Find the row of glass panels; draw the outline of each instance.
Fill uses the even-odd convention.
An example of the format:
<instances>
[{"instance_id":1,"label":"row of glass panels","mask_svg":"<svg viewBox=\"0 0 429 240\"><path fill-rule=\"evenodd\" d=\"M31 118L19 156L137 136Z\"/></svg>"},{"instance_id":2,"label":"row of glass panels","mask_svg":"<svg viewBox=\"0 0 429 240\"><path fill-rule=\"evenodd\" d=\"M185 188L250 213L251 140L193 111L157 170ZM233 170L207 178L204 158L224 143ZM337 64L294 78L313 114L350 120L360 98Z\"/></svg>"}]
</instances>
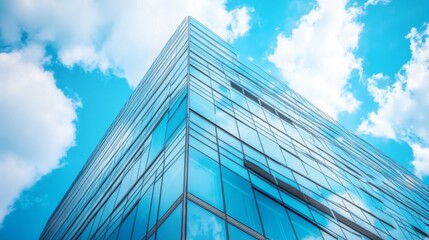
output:
<instances>
[{"instance_id":1,"label":"row of glass panels","mask_svg":"<svg viewBox=\"0 0 429 240\"><path fill-rule=\"evenodd\" d=\"M299 128L299 134L294 134L286 130L277 131L273 126L280 126L270 122L269 114L260 114L258 110L250 100L243 104L243 100L237 100L239 95L229 88L229 78L249 86L253 84L242 71L238 76L227 72L227 66L237 70L234 64L226 63L228 59L219 60L216 51L205 46L200 48L202 40L191 38L191 63L199 70L189 70L198 81L193 81L191 76L191 88L199 93L194 97L198 99L196 105L202 106L198 111L209 119L217 119L217 110L219 109L227 113L219 117L219 124L237 137L237 127L233 124L221 123L222 119L227 119L223 122L232 122L234 118L238 118L259 132L267 133L274 137L278 141L280 136L285 132L292 137L293 147L301 146L303 154L299 151L290 151L298 155L304 165L311 164L314 168L305 168L299 167L300 163L295 161L298 167L290 166L295 171L307 177L314 178L317 183L323 185L322 189L304 178L298 177L303 180L299 184L314 190L324 197L323 187L338 193L344 192L337 197L328 200L334 201L333 207L347 215L350 210L350 218L369 229L376 228L380 235L386 237L390 234L397 237L418 238L418 235L406 235L416 233L409 223L425 228L425 224L421 220L422 215L416 216L412 210L419 214L426 211L411 201L408 206L391 197L397 191L402 191L402 189L390 190L392 194L387 196L380 192L371 185L367 183L365 174L369 176L383 174L377 171L385 171L386 175L392 173L389 169L381 168L373 162L364 160L353 152L346 152L329 142L324 143L313 135L319 126L309 127L310 131ZM314 119L318 124L321 117L311 112L315 109L311 108L309 110L298 112L292 115L293 119L297 120L300 125L308 126ZM246 113L239 115L236 108L242 108L258 116L263 122L254 120L246 121ZM258 136L254 137L247 137L244 141L254 141L253 147L260 149L261 143L271 143L265 139L258 141ZM267 98L266 89L251 87L252 89ZM297 109L303 107L301 101L295 101L288 102ZM422 201L415 193L410 193L414 201ZM312 121L303 117L303 113L310 114ZM272 156L277 151L269 151L265 153ZM275 106L284 111L284 104ZM387 175L386 181L396 180ZM330 172L326 167L331 168L335 173ZM402 185L389 185L394 188ZM235 122L240 128L240 121ZM325 182L323 175L328 176ZM274 135L270 134L270 130L274 131ZM362 200L365 205L362 210ZM294 112L287 111L288 115ZM319 140L324 144L318 144ZM309 150L310 154L304 154ZM268 120L264 120L266 115Z\"/></svg>"}]
</instances>

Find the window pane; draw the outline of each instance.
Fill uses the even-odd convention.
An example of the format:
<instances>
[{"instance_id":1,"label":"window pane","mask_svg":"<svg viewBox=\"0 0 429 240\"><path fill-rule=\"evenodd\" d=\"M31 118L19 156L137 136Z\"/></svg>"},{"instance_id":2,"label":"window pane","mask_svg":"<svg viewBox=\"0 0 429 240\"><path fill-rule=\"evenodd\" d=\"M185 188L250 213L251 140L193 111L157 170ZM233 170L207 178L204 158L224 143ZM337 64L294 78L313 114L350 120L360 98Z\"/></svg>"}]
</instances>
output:
<instances>
[{"instance_id":1,"label":"window pane","mask_svg":"<svg viewBox=\"0 0 429 240\"><path fill-rule=\"evenodd\" d=\"M219 108L216 108L216 124L225 130L229 133L235 136L238 136L238 132L235 118L230 115Z\"/></svg>"},{"instance_id":2,"label":"window pane","mask_svg":"<svg viewBox=\"0 0 429 240\"><path fill-rule=\"evenodd\" d=\"M221 140L232 147L233 148L238 151L240 151L238 154L242 155L241 150L242 149L241 142L235 138L233 137L229 134L219 128L217 128L218 139ZM235 154L237 153L233 153Z\"/></svg>"},{"instance_id":3,"label":"window pane","mask_svg":"<svg viewBox=\"0 0 429 240\"><path fill-rule=\"evenodd\" d=\"M113 233L109 236L108 240L116 240L118 236L119 228L119 227L115 229Z\"/></svg>"},{"instance_id":4,"label":"window pane","mask_svg":"<svg viewBox=\"0 0 429 240\"><path fill-rule=\"evenodd\" d=\"M269 138L262 134L260 134L261 141L264 149L265 154L266 154L278 162L283 163L284 163L283 155L279 146L276 142L273 141Z\"/></svg>"},{"instance_id":5,"label":"window pane","mask_svg":"<svg viewBox=\"0 0 429 240\"><path fill-rule=\"evenodd\" d=\"M151 186L141 199L137 207L137 211L136 218L134 226L133 236L132 239L134 240L140 239L144 236L146 235L147 226L150 207L151 200L152 196L152 186Z\"/></svg>"},{"instance_id":6,"label":"window pane","mask_svg":"<svg viewBox=\"0 0 429 240\"><path fill-rule=\"evenodd\" d=\"M233 89L231 91L231 99L236 103L242 107L247 110L248 109L247 105L247 101L245 97L240 93L237 90Z\"/></svg>"},{"instance_id":7,"label":"window pane","mask_svg":"<svg viewBox=\"0 0 429 240\"><path fill-rule=\"evenodd\" d=\"M210 84L210 78L205 74L198 70L192 66L190 68L190 72L192 76L193 76L202 82L207 83L205 84ZM203 70L202 68L201 70Z\"/></svg>"},{"instance_id":8,"label":"window pane","mask_svg":"<svg viewBox=\"0 0 429 240\"><path fill-rule=\"evenodd\" d=\"M159 153L162 149L164 145L166 127L168 118L165 115L162 120L159 123L153 132L152 137L149 155L149 161L148 159L149 165Z\"/></svg>"},{"instance_id":9,"label":"window pane","mask_svg":"<svg viewBox=\"0 0 429 240\"><path fill-rule=\"evenodd\" d=\"M258 135L256 131L250 127L240 121L237 121L238 126L240 134L241 140L245 141L245 142L259 150L262 151L261 143L260 143Z\"/></svg>"},{"instance_id":10,"label":"window pane","mask_svg":"<svg viewBox=\"0 0 429 240\"><path fill-rule=\"evenodd\" d=\"M205 98L201 96L193 91L191 91L190 100L190 106L192 109L208 119L214 119L215 114L214 113L214 107L213 103L209 101Z\"/></svg>"},{"instance_id":11,"label":"window pane","mask_svg":"<svg viewBox=\"0 0 429 240\"><path fill-rule=\"evenodd\" d=\"M278 117L270 112L265 111L265 115L270 125L275 127L283 132L284 130L283 125L279 117Z\"/></svg>"},{"instance_id":12,"label":"window pane","mask_svg":"<svg viewBox=\"0 0 429 240\"><path fill-rule=\"evenodd\" d=\"M117 194L118 196L119 187L118 187L109 198L105 204L105 205L100 222L100 225L103 224L113 211L115 205Z\"/></svg>"},{"instance_id":13,"label":"window pane","mask_svg":"<svg viewBox=\"0 0 429 240\"><path fill-rule=\"evenodd\" d=\"M119 233L118 239L130 239L131 237L132 232L137 208L134 208L131 212L126 218L121 225Z\"/></svg>"},{"instance_id":14,"label":"window pane","mask_svg":"<svg viewBox=\"0 0 429 240\"><path fill-rule=\"evenodd\" d=\"M291 239L295 239L292 227L286 212L285 208L276 202L272 200L266 196L256 191L256 196L264 228L266 236L270 239L274 240Z\"/></svg>"},{"instance_id":15,"label":"window pane","mask_svg":"<svg viewBox=\"0 0 429 240\"><path fill-rule=\"evenodd\" d=\"M149 225L148 230L150 230L155 224L157 220L158 209L159 205L160 190L161 184L161 179L160 179L155 183L154 190L152 200L150 216L149 221Z\"/></svg>"},{"instance_id":16,"label":"window pane","mask_svg":"<svg viewBox=\"0 0 429 240\"><path fill-rule=\"evenodd\" d=\"M160 209L159 218L161 218L164 214L182 193L183 191L183 178L184 172L183 159L178 159L164 174L163 179L163 183L161 197Z\"/></svg>"},{"instance_id":17,"label":"window pane","mask_svg":"<svg viewBox=\"0 0 429 240\"><path fill-rule=\"evenodd\" d=\"M130 186L130 182L134 183L135 181L134 176L134 172L135 171L131 170L127 172L121 183L119 188L119 192L117 198L117 202L121 201L121 200L128 191ZM138 167L137 165L137 169L138 171ZM134 166L136 166L135 164Z\"/></svg>"},{"instance_id":18,"label":"window pane","mask_svg":"<svg viewBox=\"0 0 429 240\"><path fill-rule=\"evenodd\" d=\"M290 207L305 215L310 218L312 218L312 216L309 209L307 205L294 197L293 197L286 193L282 192L280 192L284 203Z\"/></svg>"},{"instance_id":19,"label":"window pane","mask_svg":"<svg viewBox=\"0 0 429 240\"><path fill-rule=\"evenodd\" d=\"M292 169L301 174L306 176L307 175L306 170L305 170L301 160L299 158L285 150L282 149L287 166Z\"/></svg>"},{"instance_id":20,"label":"window pane","mask_svg":"<svg viewBox=\"0 0 429 240\"><path fill-rule=\"evenodd\" d=\"M228 228L229 238L231 240L251 240L255 239L255 238L242 231L234 226L230 224L228 224Z\"/></svg>"},{"instance_id":21,"label":"window pane","mask_svg":"<svg viewBox=\"0 0 429 240\"><path fill-rule=\"evenodd\" d=\"M190 201L188 201L187 211L187 239L197 240L214 239L226 239L225 225L225 221Z\"/></svg>"},{"instance_id":22,"label":"window pane","mask_svg":"<svg viewBox=\"0 0 429 240\"><path fill-rule=\"evenodd\" d=\"M157 239L163 240L164 239L174 240L177 239L181 239L182 208L182 204L179 204L173 212L168 217L162 224L157 231Z\"/></svg>"},{"instance_id":23,"label":"window pane","mask_svg":"<svg viewBox=\"0 0 429 240\"><path fill-rule=\"evenodd\" d=\"M179 107L176 111L170 118L168 122L167 130L166 135L166 140L168 140L176 130L181 123L184 122L184 121L186 117L186 99L184 99Z\"/></svg>"},{"instance_id":24,"label":"window pane","mask_svg":"<svg viewBox=\"0 0 429 240\"><path fill-rule=\"evenodd\" d=\"M190 114L190 121L194 123L200 127L213 135L215 135L215 126L213 125L209 122L192 112Z\"/></svg>"},{"instance_id":25,"label":"window pane","mask_svg":"<svg viewBox=\"0 0 429 240\"><path fill-rule=\"evenodd\" d=\"M265 120L265 117L262 109L259 105L255 104L256 103L252 101L248 101L248 104L250 111L251 112L260 118L264 120Z\"/></svg>"},{"instance_id":26,"label":"window pane","mask_svg":"<svg viewBox=\"0 0 429 240\"><path fill-rule=\"evenodd\" d=\"M305 239L303 238L312 239L323 239L319 229L314 225L305 219L294 213L290 211L289 210L289 215L291 219L293 226L293 227L298 238L299 239Z\"/></svg>"},{"instance_id":27,"label":"window pane","mask_svg":"<svg viewBox=\"0 0 429 240\"><path fill-rule=\"evenodd\" d=\"M281 199L279 193L279 192L276 187L266 181L258 176L252 173L250 173L251 180L254 186L255 186L260 189L264 192L280 201L281 201Z\"/></svg>"},{"instance_id":28,"label":"window pane","mask_svg":"<svg viewBox=\"0 0 429 240\"><path fill-rule=\"evenodd\" d=\"M236 174L224 167L222 167L223 181L225 195L226 207L227 213L232 217L255 230L261 234L261 226L257 210L252 188L250 183Z\"/></svg>"},{"instance_id":29,"label":"window pane","mask_svg":"<svg viewBox=\"0 0 429 240\"><path fill-rule=\"evenodd\" d=\"M223 211L222 192L221 186L219 164L198 151L191 147L190 152L188 172L188 176L189 192L191 193L215 207Z\"/></svg>"},{"instance_id":30,"label":"window pane","mask_svg":"<svg viewBox=\"0 0 429 240\"><path fill-rule=\"evenodd\" d=\"M243 145L244 152L247 160L250 160L257 165L266 171L269 172L269 168L268 170L267 165L266 157L262 154L252 148L245 145ZM252 161L253 160L255 161Z\"/></svg>"}]
</instances>

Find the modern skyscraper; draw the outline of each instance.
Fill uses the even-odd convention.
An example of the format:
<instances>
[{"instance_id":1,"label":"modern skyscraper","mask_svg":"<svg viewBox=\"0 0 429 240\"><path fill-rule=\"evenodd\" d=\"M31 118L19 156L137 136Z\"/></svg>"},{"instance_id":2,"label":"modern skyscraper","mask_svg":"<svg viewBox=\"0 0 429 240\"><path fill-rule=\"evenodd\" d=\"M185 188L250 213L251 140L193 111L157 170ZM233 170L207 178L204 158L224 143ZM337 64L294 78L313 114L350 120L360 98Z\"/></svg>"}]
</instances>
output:
<instances>
[{"instance_id":1,"label":"modern skyscraper","mask_svg":"<svg viewBox=\"0 0 429 240\"><path fill-rule=\"evenodd\" d=\"M49 220L40 239L270 239L421 239L429 237L429 191L421 181L372 146L341 126L283 83L251 64L243 64L227 43L192 18L186 18L173 35L102 139L77 178Z\"/></svg>"}]
</instances>

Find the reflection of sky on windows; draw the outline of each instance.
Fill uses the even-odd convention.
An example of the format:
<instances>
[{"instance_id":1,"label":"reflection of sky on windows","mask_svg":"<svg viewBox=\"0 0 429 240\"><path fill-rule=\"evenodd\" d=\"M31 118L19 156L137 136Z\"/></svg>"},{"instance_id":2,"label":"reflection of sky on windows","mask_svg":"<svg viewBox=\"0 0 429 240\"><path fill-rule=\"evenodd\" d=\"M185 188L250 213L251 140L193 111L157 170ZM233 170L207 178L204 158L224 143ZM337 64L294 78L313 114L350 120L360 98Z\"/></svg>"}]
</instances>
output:
<instances>
[{"instance_id":1,"label":"reflection of sky on windows","mask_svg":"<svg viewBox=\"0 0 429 240\"><path fill-rule=\"evenodd\" d=\"M189 201L187 208L188 211L187 216L188 220L187 221L187 239L194 240L212 239L217 240L226 239L225 226L225 222L220 218L216 216L204 209Z\"/></svg>"},{"instance_id":2,"label":"reflection of sky on windows","mask_svg":"<svg viewBox=\"0 0 429 240\"><path fill-rule=\"evenodd\" d=\"M216 123L223 128L228 132L236 136L238 136L237 126L236 124L236 120L231 116L220 109L218 108L216 108Z\"/></svg>"},{"instance_id":3,"label":"reflection of sky on windows","mask_svg":"<svg viewBox=\"0 0 429 240\"><path fill-rule=\"evenodd\" d=\"M234 56L221 41L210 41L209 45L198 41L211 35L196 25L190 31L189 52L184 52L171 72L163 81L155 81L143 89L153 89L153 94L132 100L148 98L142 110L132 101L129 106L132 110L124 113L110 134L115 136L108 149L103 149L108 157L94 160L100 161L101 175L112 176L104 187L113 187L100 212L88 225L96 229L98 222L109 226L120 221L108 218L111 214L124 216L135 200L137 207L133 234L141 238L148 232L153 235L145 237L167 238L170 227L177 230L175 235L179 235L174 222L181 221L181 207L188 196L197 203L189 201L186 210L187 239L226 239L225 220L217 216L227 216L230 239L244 239L251 238L249 234L262 238L262 234L271 239L284 239L293 238L310 240L339 238L346 239L362 239L366 233L359 226L384 238L412 238L413 225L425 230L425 223L419 217L427 202L415 191L420 186L413 178L386 163L386 159L330 119L324 119L323 114L288 88L264 73L260 73L257 77L239 62L227 60ZM120 235L128 235L128 220L122 223ZM137 191L129 189L134 185L141 187L143 196L135 196ZM126 210L122 209L121 199L128 201ZM154 64L163 72L166 66ZM160 228L156 222L165 219ZM117 165L118 176L112 170ZM184 185L189 193L183 193ZM185 127L188 117L189 125Z\"/></svg>"},{"instance_id":4,"label":"reflection of sky on windows","mask_svg":"<svg viewBox=\"0 0 429 240\"><path fill-rule=\"evenodd\" d=\"M247 234L236 227L230 224L228 224L228 234L230 239L233 240L253 240L256 239Z\"/></svg>"},{"instance_id":5,"label":"reflection of sky on windows","mask_svg":"<svg viewBox=\"0 0 429 240\"><path fill-rule=\"evenodd\" d=\"M180 204L162 224L157 231L156 235L157 239L179 240L181 235L181 223L182 204ZM119 238L119 240L125 239L127 238ZM138 238L132 238L135 239L140 239Z\"/></svg>"},{"instance_id":6,"label":"reflection of sky on windows","mask_svg":"<svg viewBox=\"0 0 429 240\"><path fill-rule=\"evenodd\" d=\"M305 238L314 239L322 239L322 236L320 230L314 225L300 216L290 211L288 211L293 227L294 228L297 239L307 239Z\"/></svg>"},{"instance_id":7,"label":"reflection of sky on windows","mask_svg":"<svg viewBox=\"0 0 429 240\"><path fill-rule=\"evenodd\" d=\"M301 240L323 240L323 238L319 236L320 237L315 236L317 237L313 236L306 236Z\"/></svg>"},{"instance_id":8,"label":"reflection of sky on windows","mask_svg":"<svg viewBox=\"0 0 429 240\"><path fill-rule=\"evenodd\" d=\"M218 209L223 211L223 201L221 185L220 171L218 163L211 159L207 157L207 156L191 147L189 153L188 176L188 191L192 194L205 201Z\"/></svg>"},{"instance_id":9,"label":"reflection of sky on windows","mask_svg":"<svg viewBox=\"0 0 429 240\"><path fill-rule=\"evenodd\" d=\"M262 232L262 228L260 222L258 214L255 200L253 195L253 191L250 183L233 172L223 167L222 172L223 182L227 214L251 228L258 232Z\"/></svg>"}]
</instances>

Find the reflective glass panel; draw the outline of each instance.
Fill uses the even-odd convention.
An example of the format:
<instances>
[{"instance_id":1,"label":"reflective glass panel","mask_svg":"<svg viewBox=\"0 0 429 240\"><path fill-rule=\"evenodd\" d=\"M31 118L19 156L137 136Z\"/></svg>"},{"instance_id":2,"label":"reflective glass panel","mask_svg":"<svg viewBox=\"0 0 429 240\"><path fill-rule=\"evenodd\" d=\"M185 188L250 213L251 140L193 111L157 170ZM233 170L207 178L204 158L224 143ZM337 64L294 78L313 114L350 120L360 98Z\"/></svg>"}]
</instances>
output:
<instances>
[{"instance_id":1,"label":"reflective glass panel","mask_svg":"<svg viewBox=\"0 0 429 240\"><path fill-rule=\"evenodd\" d=\"M136 219L135 219L133 235L132 239L135 240L140 239L146 234L148 221L150 206L152 195L152 187L149 188L149 189L143 196L138 204L137 209Z\"/></svg>"},{"instance_id":2,"label":"reflective glass panel","mask_svg":"<svg viewBox=\"0 0 429 240\"><path fill-rule=\"evenodd\" d=\"M214 107L213 103L209 101L205 98L198 94L193 91L191 91L190 100L190 107L197 112L208 119L214 119L215 114L214 113Z\"/></svg>"},{"instance_id":3,"label":"reflective glass panel","mask_svg":"<svg viewBox=\"0 0 429 240\"><path fill-rule=\"evenodd\" d=\"M159 218L161 218L164 214L183 192L183 179L184 171L183 160L184 159L180 158L164 173L163 178L162 191L161 196L160 209Z\"/></svg>"},{"instance_id":4,"label":"reflective glass panel","mask_svg":"<svg viewBox=\"0 0 429 240\"><path fill-rule=\"evenodd\" d=\"M181 235L182 213L182 204L179 204L176 208L161 225L157 231L157 235L156 238L160 240L166 239L170 240L181 239Z\"/></svg>"},{"instance_id":5,"label":"reflective glass panel","mask_svg":"<svg viewBox=\"0 0 429 240\"><path fill-rule=\"evenodd\" d=\"M168 122L167 130L166 135L166 140L167 140L174 134L180 124L183 123L186 117L186 99L184 99L177 110L176 111L170 118Z\"/></svg>"},{"instance_id":6,"label":"reflective glass panel","mask_svg":"<svg viewBox=\"0 0 429 240\"><path fill-rule=\"evenodd\" d=\"M258 135L256 131L252 128L248 126L240 121L237 121L238 127L240 134L241 139L250 145L259 150L262 151L261 143L260 143Z\"/></svg>"},{"instance_id":7,"label":"reflective glass panel","mask_svg":"<svg viewBox=\"0 0 429 240\"><path fill-rule=\"evenodd\" d=\"M299 239L323 239L320 230L314 225L305 219L294 213L290 211L289 210L289 215L294 229L297 237Z\"/></svg>"},{"instance_id":8,"label":"reflective glass panel","mask_svg":"<svg viewBox=\"0 0 429 240\"><path fill-rule=\"evenodd\" d=\"M151 209L149 221L149 225L148 230L149 230L153 227L157 220L158 211L159 203L160 192L161 184L161 179L159 179L155 184L154 189L151 207Z\"/></svg>"},{"instance_id":9,"label":"reflective glass panel","mask_svg":"<svg viewBox=\"0 0 429 240\"><path fill-rule=\"evenodd\" d=\"M312 216L308 207L306 204L284 192L280 192L282 198L284 203L290 207L296 210L310 218L312 217Z\"/></svg>"},{"instance_id":10,"label":"reflective glass panel","mask_svg":"<svg viewBox=\"0 0 429 240\"><path fill-rule=\"evenodd\" d=\"M188 180L188 191L194 195L212 205L220 210L223 210L222 194L219 165L218 163L212 160L205 155L191 147L189 155Z\"/></svg>"},{"instance_id":11,"label":"reflective glass panel","mask_svg":"<svg viewBox=\"0 0 429 240\"><path fill-rule=\"evenodd\" d=\"M135 217L137 208L134 208L131 212L122 223L120 229L118 237L118 239L130 239L132 234Z\"/></svg>"},{"instance_id":12,"label":"reflective glass panel","mask_svg":"<svg viewBox=\"0 0 429 240\"><path fill-rule=\"evenodd\" d=\"M290 222L285 209L283 206L269 198L263 194L256 192L255 194L256 196L266 236L270 239L275 240L292 239L296 239Z\"/></svg>"},{"instance_id":13,"label":"reflective glass panel","mask_svg":"<svg viewBox=\"0 0 429 240\"><path fill-rule=\"evenodd\" d=\"M250 183L238 175L224 167L222 167L223 182L227 214L239 221L250 227L256 231L261 233L261 225L258 214L252 188Z\"/></svg>"},{"instance_id":14,"label":"reflective glass panel","mask_svg":"<svg viewBox=\"0 0 429 240\"><path fill-rule=\"evenodd\" d=\"M228 224L228 228L229 238L231 240L254 240L255 238L251 236L234 226L230 224Z\"/></svg>"},{"instance_id":15,"label":"reflective glass panel","mask_svg":"<svg viewBox=\"0 0 429 240\"><path fill-rule=\"evenodd\" d=\"M189 239L195 240L218 239L226 239L225 222L224 220L220 218L190 201L188 201L187 210L187 225L186 238Z\"/></svg>"},{"instance_id":16,"label":"reflective glass panel","mask_svg":"<svg viewBox=\"0 0 429 240\"><path fill-rule=\"evenodd\" d=\"M217 125L221 127L227 131L229 133L235 136L238 136L238 132L235 118L234 118L230 115L219 108L216 108L216 121Z\"/></svg>"},{"instance_id":17,"label":"reflective glass panel","mask_svg":"<svg viewBox=\"0 0 429 240\"><path fill-rule=\"evenodd\" d=\"M155 157L159 154L164 145L166 126L167 128L167 117L163 117L161 121L157 126L153 132L152 136L152 140L149 153L149 163L153 161Z\"/></svg>"}]
</instances>

